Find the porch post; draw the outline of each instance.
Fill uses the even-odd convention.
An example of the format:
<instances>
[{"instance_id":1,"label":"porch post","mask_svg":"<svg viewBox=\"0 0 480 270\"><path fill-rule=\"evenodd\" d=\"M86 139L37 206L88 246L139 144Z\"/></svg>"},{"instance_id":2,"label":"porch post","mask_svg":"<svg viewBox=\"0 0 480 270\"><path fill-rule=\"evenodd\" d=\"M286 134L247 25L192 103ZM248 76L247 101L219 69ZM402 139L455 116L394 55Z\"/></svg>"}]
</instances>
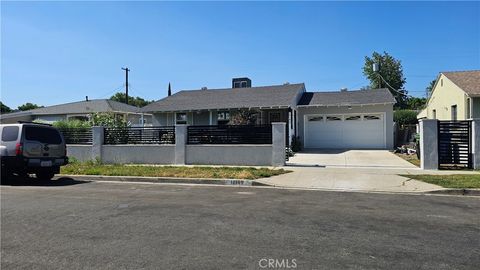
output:
<instances>
[{"instance_id":1,"label":"porch post","mask_svg":"<svg viewBox=\"0 0 480 270\"><path fill-rule=\"evenodd\" d=\"M286 123L284 122L275 122L273 123L272 124L272 166L283 166L285 165L286 153L286 142L285 138L286 134Z\"/></svg>"},{"instance_id":2,"label":"porch post","mask_svg":"<svg viewBox=\"0 0 480 270\"><path fill-rule=\"evenodd\" d=\"M472 164L474 169L480 169L480 119L473 119L471 129L472 127L472 143L471 141L472 147L472 154L473 164Z\"/></svg>"},{"instance_id":3,"label":"porch post","mask_svg":"<svg viewBox=\"0 0 480 270\"><path fill-rule=\"evenodd\" d=\"M419 119L420 127L420 153L421 169L426 170L434 170L438 169L438 120L434 119Z\"/></svg>"},{"instance_id":4,"label":"porch post","mask_svg":"<svg viewBox=\"0 0 480 270\"><path fill-rule=\"evenodd\" d=\"M175 164L184 165L185 163L186 156L185 155L186 151L187 131L187 125L176 125L175 128Z\"/></svg>"},{"instance_id":5,"label":"porch post","mask_svg":"<svg viewBox=\"0 0 480 270\"><path fill-rule=\"evenodd\" d=\"M104 127L102 126L95 126L93 127L92 128L92 142L91 159L95 161L96 160L102 162L102 147L104 143Z\"/></svg>"}]
</instances>

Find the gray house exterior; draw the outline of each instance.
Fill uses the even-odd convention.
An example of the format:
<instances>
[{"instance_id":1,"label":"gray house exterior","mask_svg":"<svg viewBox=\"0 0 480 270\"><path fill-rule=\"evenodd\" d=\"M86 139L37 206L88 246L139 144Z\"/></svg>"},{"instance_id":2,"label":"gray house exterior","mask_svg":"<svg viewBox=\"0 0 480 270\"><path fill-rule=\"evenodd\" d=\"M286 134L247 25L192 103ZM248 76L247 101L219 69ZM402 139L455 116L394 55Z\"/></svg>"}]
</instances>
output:
<instances>
[{"instance_id":1,"label":"gray house exterior","mask_svg":"<svg viewBox=\"0 0 480 270\"><path fill-rule=\"evenodd\" d=\"M318 92L307 92L304 83L254 87L250 87L251 81L244 83L234 80L232 88L191 90L181 91L141 108L141 112L153 114L152 123L156 126L170 126L179 124L196 125L214 125L229 124L230 116L239 110L251 110L257 114L257 124L270 124L274 122L285 122L287 131L287 144L292 142L293 137L298 137L304 148L367 149L393 149L393 105L396 101L388 89L381 89L350 91Z\"/></svg>"}]
</instances>

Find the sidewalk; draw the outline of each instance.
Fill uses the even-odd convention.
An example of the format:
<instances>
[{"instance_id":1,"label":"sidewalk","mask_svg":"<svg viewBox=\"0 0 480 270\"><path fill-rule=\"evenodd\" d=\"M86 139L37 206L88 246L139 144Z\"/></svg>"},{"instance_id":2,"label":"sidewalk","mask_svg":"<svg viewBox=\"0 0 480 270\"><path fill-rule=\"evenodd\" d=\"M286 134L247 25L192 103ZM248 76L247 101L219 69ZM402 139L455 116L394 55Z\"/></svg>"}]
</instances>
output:
<instances>
[{"instance_id":1,"label":"sidewalk","mask_svg":"<svg viewBox=\"0 0 480 270\"><path fill-rule=\"evenodd\" d=\"M456 171L426 171L415 168L404 168L400 169L394 168L344 168L287 166L283 169L294 171L292 173L266 178L255 180L258 182L278 187L293 188L302 188L349 191L394 192L427 192L445 190L443 187L399 176L397 174L471 174L476 172Z\"/></svg>"}]
</instances>

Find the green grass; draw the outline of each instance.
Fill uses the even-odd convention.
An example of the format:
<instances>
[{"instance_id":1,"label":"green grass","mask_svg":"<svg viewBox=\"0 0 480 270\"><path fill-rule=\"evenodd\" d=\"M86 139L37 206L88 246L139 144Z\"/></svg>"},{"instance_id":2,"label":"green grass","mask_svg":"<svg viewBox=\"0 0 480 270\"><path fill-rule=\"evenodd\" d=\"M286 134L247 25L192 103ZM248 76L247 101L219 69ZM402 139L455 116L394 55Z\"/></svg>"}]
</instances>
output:
<instances>
[{"instance_id":1,"label":"green grass","mask_svg":"<svg viewBox=\"0 0 480 270\"><path fill-rule=\"evenodd\" d=\"M454 175L400 175L402 176L413 179L441 186L447 188L480 188L480 174L458 174Z\"/></svg>"},{"instance_id":2,"label":"green grass","mask_svg":"<svg viewBox=\"0 0 480 270\"><path fill-rule=\"evenodd\" d=\"M420 167L420 161L417 157L416 154L410 155L398 153L394 153L398 156L414 165L418 167Z\"/></svg>"},{"instance_id":3,"label":"green grass","mask_svg":"<svg viewBox=\"0 0 480 270\"><path fill-rule=\"evenodd\" d=\"M118 164L108 165L100 164L93 162L89 162L83 163L75 162L62 167L61 168L61 174L80 175L94 175L117 176L136 176L159 177L201 178L252 179L264 178L291 172L283 169L256 168L248 167L196 167L174 166L152 166L122 165Z\"/></svg>"}]
</instances>

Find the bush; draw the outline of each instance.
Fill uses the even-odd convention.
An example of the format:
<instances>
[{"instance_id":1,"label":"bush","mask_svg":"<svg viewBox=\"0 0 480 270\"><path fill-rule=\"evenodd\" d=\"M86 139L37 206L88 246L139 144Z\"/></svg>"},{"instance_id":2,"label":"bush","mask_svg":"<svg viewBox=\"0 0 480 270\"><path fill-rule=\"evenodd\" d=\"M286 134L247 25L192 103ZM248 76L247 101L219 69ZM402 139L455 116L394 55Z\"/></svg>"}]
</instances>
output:
<instances>
[{"instance_id":1,"label":"bush","mask_svg":"<svg viewBox=\"0 0 480 270\"><path fill-rule=\"evenodd\" d=\"M395 122L400 126L408 125L412 124L413 125L418 123L417 116L417 111L413 110L398 110L394 111L394 118L393 116L394 122Z\"/></svg>"},{"instance_id":2,"label":"bush","mask_svg":"<svg viewBox=\"0 0 480 270\"><path fill-rule=\"evenodd\" d=\"M300 138L298 137L293 137L292 139L291 146L291 150L294 152L299 152L301 149L302 148Z\"/></svg>"},{"instance_id":3,"label":"bush","mask_svg":"<svg viewBox=\"0 0 480 270\"><path fill-rule=\"evenodd\" d=\"M65 120L61 121L58 121L53 123L53 126L61 129L78 128L90 128L91 126L91 124L90 123L86 121L76 120Z\"/></svg>"}]
</instances>

